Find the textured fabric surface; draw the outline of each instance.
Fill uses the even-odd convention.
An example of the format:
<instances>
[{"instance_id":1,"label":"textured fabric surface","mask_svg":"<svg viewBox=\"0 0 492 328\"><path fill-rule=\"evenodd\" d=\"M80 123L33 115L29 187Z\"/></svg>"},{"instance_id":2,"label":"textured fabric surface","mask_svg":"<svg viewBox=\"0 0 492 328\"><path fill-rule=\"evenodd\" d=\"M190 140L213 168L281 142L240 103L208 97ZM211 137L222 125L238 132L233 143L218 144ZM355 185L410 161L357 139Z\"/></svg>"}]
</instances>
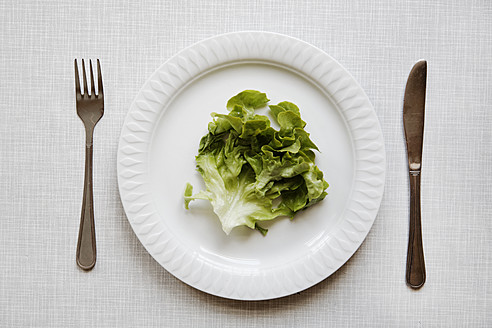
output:
<instances>
[{"instance_id":1,"label":"textured fabric surface","mask_svg":"<svg viewBox=\"0 0 492 328\"><path fill-rule=\"evenodd\" d=\"M492 4L487 1L291 1L142 1L131 2L109 1L0 1L0 327L52 326L175 327L394 327L492 327L492 202ZM272 301L244 302L221 299L196 290L177 280L150 257L133 233L120 203L116 175L116 152L119 135L129 105L148 76L169 57L188 45L216 34L241 30L262 30L282 33L305 40L332 55L359 81L373 103L382 126L387 152L387 179L381 209L373 227L360 249L341 269L320 284L298 294ZM422 57L429 61L422 181L422 213L427 282L419 292L409 289L404 282L408 224L408 182L401 112L404 87L412 64ZM105 91L105 116L95 129L94 190L98 252L98 263L91 273L83 272L74 264L83 184L84 129L74 109L73 58L101 58Z\"/></svg>"}]
</instances>

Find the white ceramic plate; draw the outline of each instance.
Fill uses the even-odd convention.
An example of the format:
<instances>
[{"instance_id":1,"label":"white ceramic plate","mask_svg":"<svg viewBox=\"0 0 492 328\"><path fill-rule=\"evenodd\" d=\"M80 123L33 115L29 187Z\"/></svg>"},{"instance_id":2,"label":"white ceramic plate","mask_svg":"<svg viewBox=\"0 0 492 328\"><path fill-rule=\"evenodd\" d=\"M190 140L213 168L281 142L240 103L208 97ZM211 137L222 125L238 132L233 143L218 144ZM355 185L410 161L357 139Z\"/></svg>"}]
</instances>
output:
<instances>
[{"instance_id":1,"label":"white ceramic plate","mask_svg":"<svg viewBox=\"0 0 492 328\"><path fill-rule=\"evenodd\" d=\"M226 298L246 300L262 300L286 296L308 288L328 277L347 261L363 242L375 219L382 197L385 178L385 155L383 138L377 117L369 100L359 85L334 59L319 49L302 41L280 34L261 32L241 32L221 35L202 41L178 53L157 69L143 86L131 106L123 127L119 144L117 164L120 195L129 221L140 241L157 262L177 278L202 291ZM195 158L200 138L206 133L211 111L227 113L225 105L229 98L246 88L265 92L273 104L286 100L298 105L312 139L320 149L316 161L330 185L324 201L297 215L295 219L279 218L265 225L269 230L266 237L245 227L236 228L229 236L225 235L209 203L200 200L192 202L188 211L183 207L183 193L186 182L193 183L196 192L204 187L201 177L195 170Z\"/></svg>"}]
</instances>

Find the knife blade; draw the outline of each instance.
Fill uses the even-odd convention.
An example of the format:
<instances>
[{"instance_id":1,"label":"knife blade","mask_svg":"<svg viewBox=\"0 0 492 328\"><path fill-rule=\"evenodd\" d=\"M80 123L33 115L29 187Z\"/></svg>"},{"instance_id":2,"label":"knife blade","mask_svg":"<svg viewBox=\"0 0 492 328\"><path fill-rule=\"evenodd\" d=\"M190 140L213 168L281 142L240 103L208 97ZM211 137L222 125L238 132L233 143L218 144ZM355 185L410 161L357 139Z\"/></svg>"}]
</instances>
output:
<instances>
[{"instance_id":1,"label":"knife blade","mask_svg":"<svg viewBox=\"0 0 492 328\"><path fill-rule=\"evenodd\" d=\"M420 178L422 162L422 157L424 126L427 70L427 61L421 60L415 64L410 73L406 85L403 106L403 121L406 143L409 171L410 203L409 234L406 270L406 282L412 288L416 289L420 288L424 285L426 278L425 264L422 240L420 194Z\"/></svg>"}]
</instances>

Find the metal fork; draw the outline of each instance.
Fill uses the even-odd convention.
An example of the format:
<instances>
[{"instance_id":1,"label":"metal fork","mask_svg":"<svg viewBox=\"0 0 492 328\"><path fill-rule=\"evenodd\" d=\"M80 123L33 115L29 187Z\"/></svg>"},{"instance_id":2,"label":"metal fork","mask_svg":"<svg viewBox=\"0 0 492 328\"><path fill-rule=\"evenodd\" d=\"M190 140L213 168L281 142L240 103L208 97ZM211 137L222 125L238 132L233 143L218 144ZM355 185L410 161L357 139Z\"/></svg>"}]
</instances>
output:
<instances>
[{"instance_id":1,"label":"metal fork","mask_svg":"<svg viewBox=\"0 0 492 328\"><path fill-rule=\"evenodd\" d=\"M93 70L92 65L92 61L89 61L90 70L91 86L90 95L87 83L85 64L82 58L83 86L83 94L81 91L77 59L74 60L75 76L75 85L77 114L84 124L86 132L86 141L84 189L79 232L76 255L76 261L78 266L85 270L90 270L94 267L96 260L96 246L94 216L92 172L93 172L93 132L96 125L104 113L104 101L102 76L99 59L97 59L98 81L98 92L96 96Z\"/></svg>"}]
</instances>

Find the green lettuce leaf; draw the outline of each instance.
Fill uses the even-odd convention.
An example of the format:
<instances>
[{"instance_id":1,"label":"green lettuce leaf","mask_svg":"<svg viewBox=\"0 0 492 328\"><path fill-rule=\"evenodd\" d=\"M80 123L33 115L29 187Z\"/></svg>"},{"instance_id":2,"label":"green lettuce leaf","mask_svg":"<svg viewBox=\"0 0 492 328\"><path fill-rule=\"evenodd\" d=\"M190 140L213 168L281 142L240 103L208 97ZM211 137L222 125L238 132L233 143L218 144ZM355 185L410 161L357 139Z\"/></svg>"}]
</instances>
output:
<instances>
[{"instance_id":1,"label":"green lettuce leaf","mask_svg":"<svg viewBox=\"0 0 492 328\"><path fill-rule=\"evenodd\" d=\"M294 217L296 213L323 200L327 194L328 183L323 179L323 174L315 164L315 153L311 150L318 150L305 130L306 123L301 118L299 109L295 104L285 101L278 104L269 106L270 113L281 129L275 130L267 116L255 114L255 110L266 106L269 101L265 93L253 90L245 90L230 99L227 103L228 114L211 113L213 119L208 126L208 133L201 139L196 160L197 169L204 181L206 189L193 194L193 187L187 183L184 194L185 208L189 210L189 205L192 200L201 199L210 201L216 214L221 222L223 231L228 235L233 228L243 225L267 235L267 229L262 228L258 223L264 221L272 220L280 216Z\"/></svg>"}]
</instances>

